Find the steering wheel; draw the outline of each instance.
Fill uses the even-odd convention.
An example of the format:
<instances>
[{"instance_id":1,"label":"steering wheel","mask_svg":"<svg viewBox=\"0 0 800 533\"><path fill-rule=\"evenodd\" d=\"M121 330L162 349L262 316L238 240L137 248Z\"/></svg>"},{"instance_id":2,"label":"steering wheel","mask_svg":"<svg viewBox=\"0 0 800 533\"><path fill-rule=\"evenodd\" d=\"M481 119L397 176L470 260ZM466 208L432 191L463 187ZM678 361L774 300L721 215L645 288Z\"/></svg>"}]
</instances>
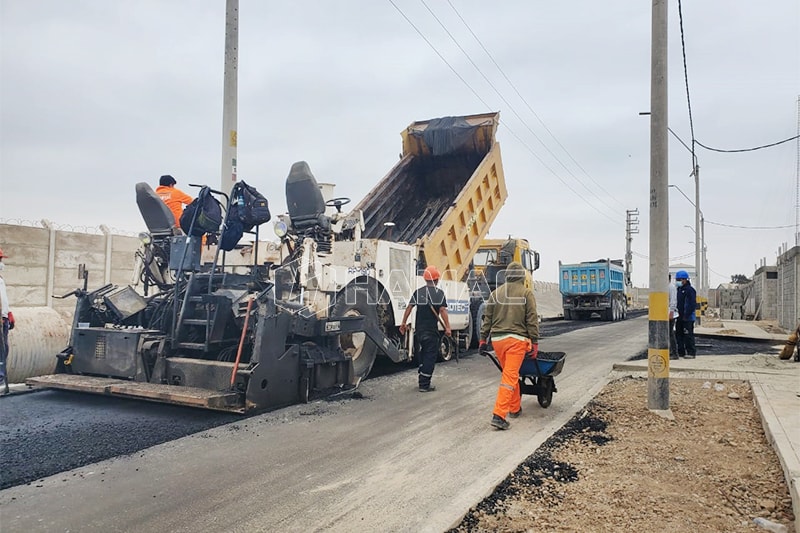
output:
<instances>
[{"instance_id":1,"label":"steering wheel","mask_svg":"<svg viewBox=\"0 0 800 533\"><path fill-rule=\"evenodd\" d=\"M328 200L325 204L326 207L332 207L336 208L337 212L341 213L341 206L351 203L351 199L346 197L339 197Z\"/></svg>"}]
</instances>

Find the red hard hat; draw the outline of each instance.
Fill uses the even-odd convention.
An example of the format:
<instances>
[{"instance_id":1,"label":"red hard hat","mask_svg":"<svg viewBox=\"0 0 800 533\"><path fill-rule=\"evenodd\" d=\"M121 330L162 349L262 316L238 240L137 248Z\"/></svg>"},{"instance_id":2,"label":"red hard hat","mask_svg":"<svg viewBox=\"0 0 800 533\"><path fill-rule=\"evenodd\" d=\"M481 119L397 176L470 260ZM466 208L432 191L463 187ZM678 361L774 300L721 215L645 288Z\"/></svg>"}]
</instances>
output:
<instances>
[{"instance_id":1,"label":"red hard hat","mask_svg":"<svg viewBox=\"0 0 800 533\"><path fill-rule=\"evenodd\" d=\"M434 266L428 266L424 271L423 275L423 279L427 281L438 281L441 277L438 269Z\"/></svg>"}]
</instances>

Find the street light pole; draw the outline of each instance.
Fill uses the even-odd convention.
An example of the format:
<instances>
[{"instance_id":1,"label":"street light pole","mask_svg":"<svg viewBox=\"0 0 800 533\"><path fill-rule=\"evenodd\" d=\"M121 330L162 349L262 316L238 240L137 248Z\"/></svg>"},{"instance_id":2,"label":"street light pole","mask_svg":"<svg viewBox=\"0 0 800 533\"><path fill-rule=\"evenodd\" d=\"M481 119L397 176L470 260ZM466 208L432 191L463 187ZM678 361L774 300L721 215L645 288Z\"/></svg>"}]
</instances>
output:
<instances>
[{"instance_id":1,"label":"street light pole","mask_svg":"<svg viewBox=\"0 0 800 533\"><path fill-rule=\"evenodd\" d=\"M707 274L705 270L705 253L706 247L705 243L704 222L704 216L702 212L698 207L696 202L693 202L677 185L671 184L667 187L674 188L694 207L697 215L699 215L699 226L696 216L695 228L687 225L683 226L693 230L697 237L696 241L695 256L695 280L696 288L701 291L701 295L707 295L708 284L707 281ZM699 248L702 250L698 256L698 243L700 244ZM699 173L699 167L695 167L697 172ZM699 228L699 234L696 228Z\"/></svg>"},{"instance_id":2,"label":"street light pole","mask_svg":"<svg viewBox=\"0 0 800 533\"><path fill-rule=\"evenodd\" d=\"M697 279L695 281L698 287L702 292L704 285L703 267L702 256L702 236L700 226L700 195L699 166L693 151L693 156L694 168L693 172L695 180L695 233L697 237L695 240L696 244L695 251L695 267Z\"/></svg>"}]
</instances>

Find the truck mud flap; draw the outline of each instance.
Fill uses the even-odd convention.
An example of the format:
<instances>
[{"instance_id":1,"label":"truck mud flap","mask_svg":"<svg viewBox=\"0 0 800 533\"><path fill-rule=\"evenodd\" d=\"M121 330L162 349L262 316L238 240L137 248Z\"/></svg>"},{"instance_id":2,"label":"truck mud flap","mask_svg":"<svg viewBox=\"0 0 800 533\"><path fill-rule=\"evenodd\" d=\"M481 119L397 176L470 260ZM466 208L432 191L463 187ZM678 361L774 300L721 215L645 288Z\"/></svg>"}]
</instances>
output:
<instances>
[{"instance_id":1,"label":"truck mud flap","mask_svg":"<svg viewBox=\"0 0 800 533\"><path fill-rule=\"evenodd\" d=\"M231 391L218 391L192 387L136 382L111 378L66 374L55 374L26 379L26 384L34 387L66 390L179 405L221 411L240 413L245 413L242 395Z\"/></svg>"}]
</instances>

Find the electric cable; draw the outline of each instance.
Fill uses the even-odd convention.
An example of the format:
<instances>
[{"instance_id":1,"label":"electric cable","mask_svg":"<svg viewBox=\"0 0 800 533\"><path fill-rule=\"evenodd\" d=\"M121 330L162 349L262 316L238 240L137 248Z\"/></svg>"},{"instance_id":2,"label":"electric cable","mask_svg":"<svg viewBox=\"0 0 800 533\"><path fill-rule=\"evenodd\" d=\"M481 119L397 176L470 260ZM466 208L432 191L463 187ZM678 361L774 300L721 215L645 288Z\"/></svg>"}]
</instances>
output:
<instances>
[{"instance_id":1,"label":"electric cable","mask_svg":"<svg viewBox=\"0 0 800 533\"><path fill-rule=\"evenodd\" d=\"M696 142L693 123L692 109L690 95L688 75L687 59L686 55L685 38L683 21L682 6L681 0L678 0L679 24L680 28L684 75L689 121L691 137L691 148L693 164L693 168L696 168L697 164L696 156L694 147Z\"/></svg>"},{"instance_id":2,"label":"electric cable","mask_svg":"<svg viewBox=\"0 0 800 533\"><path fill-rule=\"evenodd\" d=\"M388 0L389 2L412 27L437 55L459 79L487 109L492 109L487 103L463 77L456 70L436 48L432 43L398 6L393 0ZM543 166L577 196L600 214L617 224L621 224L621 221L616 220L589 201L569 184L542 160L542 158L520 137L509 127L507 123L503 122L509 133L517 139Z\"/></svg>"},{"instance_id":3,"label":"electric cable","mask_svg":"<svg viewBox=\"0 0 800 533\"><path fill-rule=\"evenodd\" d=\"M788 225L768 226L749 226L729 224L716 222L705 220L705 224L706 223L718 226L725 227L740 229L757 230L769 230L780 229L793 228L796 226L793 224Z\"/></svg>"},{"instance_id":4,"label":"electric cable","mask_svg":"<svg viewBox=\"0 0 800 533\"><path fill-rule=\"evenodd\" d=\"M480 39L450 0L447 0L449 5L473 37L517 95L541 125L576 166L601 190L619 205L624 208L627 207L593 178L558 139L540 117L517 88Z\"/></svg>"},{"instance_id":5,"label":"electric cable","mask_svg":"<svg viewBox=\"0 0 800 533\"><path fill-rule=\"evenodd\" d=\"M796 135L777 142L750 148L740 149L723 149L713 148L705 145L696 140L695 143L705 149L711 151L723 153L738 153L754 151L769 148L783 144L800 138L800 135Z\"/></svg>"},{"instance_id":6,"label":"electric cable","mask_svg":"<svg viewBox=\"0 0 800 533\"><path fill-rule=\"evenodd\" d=\"M593 190L580 180L543 141L520 115L515 108L503 95L475 62L469 54L430 7L425 0L419 0L439 25L447 34L456 46L464 55L470 63L481 76L487 84L488 84L522 124L548 153L560 164L563 169L591 194L613 211L615 208L610 205Z\"/></svg>"}]
</instances>

